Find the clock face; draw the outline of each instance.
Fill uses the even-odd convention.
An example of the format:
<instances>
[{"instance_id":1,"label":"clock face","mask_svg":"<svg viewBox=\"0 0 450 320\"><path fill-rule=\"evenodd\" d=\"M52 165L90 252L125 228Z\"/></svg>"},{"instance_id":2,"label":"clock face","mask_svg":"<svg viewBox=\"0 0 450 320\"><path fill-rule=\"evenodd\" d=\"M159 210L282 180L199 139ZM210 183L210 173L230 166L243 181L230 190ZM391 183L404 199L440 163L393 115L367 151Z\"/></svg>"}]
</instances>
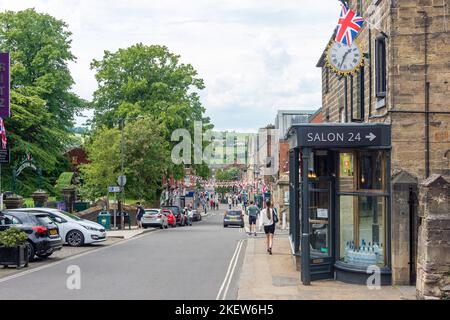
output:
<instances>
[{"instance_id":1,"label":"clock face","mask_svg":"<svg viewBox=\"0 0 450 320\"><path fill-rule=\"evenodd\" d=\"M330 48L328 52L328 62L331 67L338 73L350 73L355 71L361 66L363 58L361 51L358 45L354 41L351 46L347 46L337 42L334 42Z\"/></svg>"}]
</instances>

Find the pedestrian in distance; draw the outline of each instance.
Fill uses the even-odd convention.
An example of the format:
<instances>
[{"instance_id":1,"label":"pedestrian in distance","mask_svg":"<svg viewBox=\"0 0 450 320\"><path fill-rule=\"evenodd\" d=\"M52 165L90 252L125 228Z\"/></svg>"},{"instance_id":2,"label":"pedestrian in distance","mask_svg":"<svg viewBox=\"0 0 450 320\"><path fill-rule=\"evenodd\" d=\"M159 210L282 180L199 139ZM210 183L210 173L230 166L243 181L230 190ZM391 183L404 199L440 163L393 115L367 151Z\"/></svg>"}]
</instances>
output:
<instances>
[{"instance_id":1,"label":"pedestrian in distance","mask_svg":"<svg viewBox=\"0 0 450 320\"><path fill-rule=\"evenodd\" d=\"M137 225L139 229L142 229L142 220L144 213L145 215L145 210L142 206L140 202L137 202L137 208L136 215Z\"/></svg>"},{"instance_id":2,"label":"pedestrian in distance","mask_svg":"<svg viewBox=\"0 0 450 320\"><path fill-rule=\"evenodd\" d=\"M229 210L231 210L232 209L233 201L231 197L228 198Z\"/></svg>"},{"instance_id":3,"label":"pedestrian in distance","mask_svg":"<svg viewBox=\"0 0 450 320\"><path fill-rule=\"evenodd\" d=\"M249 226L250 224L249 236L250 236L254 233L255 236L257 236L256 228L256 224L260 211L258 207L254 205L254 202L252 201L251 200L250 205L246 210L247 215L249 216Z\"/></svg>"},{"instance_id":4,"label":"pedestrian in distance","mask_svg":"<svg viewBox=\"0 0 450 320\"><path fill-rule=\"evenodd\" d=\"M271 204L270 200L266 200L266 208L261 211L259 222L259 227L260 231L264 226L264 231L266 235L267 245L267 252L272 256L273 241L275 232L275 228L277 221L278 223L278 218L274 209Z\"/></svg>"}]
</instances>

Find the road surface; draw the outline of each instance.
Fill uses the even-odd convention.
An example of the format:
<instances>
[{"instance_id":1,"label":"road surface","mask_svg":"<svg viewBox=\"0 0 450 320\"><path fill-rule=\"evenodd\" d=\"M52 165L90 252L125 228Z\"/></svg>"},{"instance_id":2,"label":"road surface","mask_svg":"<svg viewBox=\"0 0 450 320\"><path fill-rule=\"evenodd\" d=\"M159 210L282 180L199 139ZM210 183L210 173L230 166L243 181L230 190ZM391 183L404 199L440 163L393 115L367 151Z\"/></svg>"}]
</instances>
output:
<instances>
[{"instance_id":1,"label":"road surface","mask_svg":"<svg viewBox=\"0 0 450 320\"><path fill-rule=\"evenodd\" d=\"M194 223L193 227L180 227L173 229L152 232L105 247L34 269L28 270L0 279L0 299L40 299L63 300L94 299L106 300L110 299L141 300L145 299L172 300L200 300L219 299L234 300L237 296L237 281L245 252L246 236L241 228L222 228L223 210L211 214L201 222ZM81 289L76 289L80 285Z\"/></svg>"}]
</instances>

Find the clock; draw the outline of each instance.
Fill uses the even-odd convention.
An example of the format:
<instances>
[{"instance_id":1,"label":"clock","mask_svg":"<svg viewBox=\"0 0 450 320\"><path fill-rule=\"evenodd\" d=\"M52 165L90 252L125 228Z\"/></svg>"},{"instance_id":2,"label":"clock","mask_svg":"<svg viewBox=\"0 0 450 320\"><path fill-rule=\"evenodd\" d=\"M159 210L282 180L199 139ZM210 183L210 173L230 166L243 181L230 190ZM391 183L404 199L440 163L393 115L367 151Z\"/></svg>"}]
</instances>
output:
<instances>
[{"instance_id":1,"label":"clock","mask_svg":"<svg viewBox=\"0 0 450 320\"><path fill-rule=\"evenodd\" d=\"M359 69L363 64L363 55L359 46L355 41L349 46L344 45L338 42L334 41L330 46L327 53L327 65L336 73L345 75L353 73Z\"/></svg>"}]
</instances>

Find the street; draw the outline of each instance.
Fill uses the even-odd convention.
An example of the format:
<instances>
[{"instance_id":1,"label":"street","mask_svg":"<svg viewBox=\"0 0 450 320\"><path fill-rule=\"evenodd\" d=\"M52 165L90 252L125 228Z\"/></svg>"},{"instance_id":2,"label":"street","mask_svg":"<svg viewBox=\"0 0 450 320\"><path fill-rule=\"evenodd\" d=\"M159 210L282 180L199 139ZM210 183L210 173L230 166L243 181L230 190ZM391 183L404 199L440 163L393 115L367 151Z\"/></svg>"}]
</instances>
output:
<instances>
[{"instance_id":1,"label":"street","mask_svg":"<svg viewBox=\"0 0 450 320\"><path fill-rule=\"evenodd\" d=\"M192 300L237 299L237 281L242 263L242 257L245 251L245 241L239 241L247 238L241 228L223 228L223 210L212 212L200 222L194 223L193 227L182 227L152 232L44 266L0 279L0 299L27 299L74 300L89 299L112 300L120 299L133 300L151 299L164 300ZM66 285L67 280L71 275L66 272L70 266L78 266L81 272L81 290L69 290ZM234 261L233 256L238 254L238 259Z\"/></svg>"}]
</instances>

